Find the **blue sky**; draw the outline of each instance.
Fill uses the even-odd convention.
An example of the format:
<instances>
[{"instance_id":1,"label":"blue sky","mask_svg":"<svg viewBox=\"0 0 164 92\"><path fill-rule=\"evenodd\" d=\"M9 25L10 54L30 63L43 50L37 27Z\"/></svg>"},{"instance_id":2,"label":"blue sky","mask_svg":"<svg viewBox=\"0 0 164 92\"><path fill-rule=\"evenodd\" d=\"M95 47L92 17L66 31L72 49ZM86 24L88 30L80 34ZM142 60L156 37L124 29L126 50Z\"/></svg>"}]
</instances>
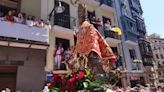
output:
<instances>
[{"instance_id":1,"label":"blue sky","mask_svg":"<svg viewBox=\"0 0 164 92\"><path fill-rule=\"evenodd\" d=\"M147 31L148 35L154 33L160 34L163 39L164 37L164 0L140 0L144 14L143 12L143 18L144 16Z\"/></svg>"}]
</instances>

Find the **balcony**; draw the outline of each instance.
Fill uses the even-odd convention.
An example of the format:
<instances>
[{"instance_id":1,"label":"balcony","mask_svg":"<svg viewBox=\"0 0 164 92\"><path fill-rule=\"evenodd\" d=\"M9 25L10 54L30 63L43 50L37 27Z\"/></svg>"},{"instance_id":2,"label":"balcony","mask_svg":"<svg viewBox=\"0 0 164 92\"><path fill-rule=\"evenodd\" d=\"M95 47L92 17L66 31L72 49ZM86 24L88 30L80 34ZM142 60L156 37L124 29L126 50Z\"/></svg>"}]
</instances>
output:
<instances>
[{"instance_id":1,"label":"balcony","mask_svg":"<svg viewBox=\"0 0 164 92\"><path fill-rule=\"evenodd\" d=\"M107 41L114 43L118 43L116 44L121 43L121 39L120 41L121 37L121 36L118 35L118 33L112 31L106 32L104 30L104 35Z\"/></svg>"},{"instance_id":2,"label":"balcony","mask_svg":"<svg viewBox=\"0 0 164 92\"><path fill-rule=\"evenodd\" d=\"M134 35L139 36L139 31L138 33L137 28L135 20L125 15L121 16L123 27L124 31L125 29L126 34L127 32Z\"/></svg>"},{"instance_id":3,"label":"balcony","mask_svg":"<svg viewBox=\"0 0 164 92\"><path fill-rule=\"evenodd\" d=\"M68 16L70 15L65 15L61 14L60 16L60 14L56 14L54 17L54 25L56 25L66 28L70 29L74 29L77 25L76 26L77 22L76 24L76 18L74 17Z\"/></svg>"},{"instance_id":4,"label":"balcony","mask_svg":"<svg viewBox=\"0 0 164 92\"><path fill-rule=\"evenodd\" d=\"M73 36L74 34L74 32L77 28L77 19L74 17L72 17L68 15L61 14L57 14L53 17L52 17L54 21L54 25L52 29L52 31L56 32L56 34L60 34L69 35Z\"/></svg>"},{"instance_id":5,"label":"balcony","mask_svg":"<svg viewBox=\"0 0 164 92\"><path fill-rule=\"evenodd\" d=\"M138 1L136 0L129 0L130 4L130 7L134 10L138 12L140 11L140 5Z\"/></svg>"},{"instance_id":6,"label":"balcony","mask_svg":"<svg viewBox=\"0 0 164 92\"><path fill-rule=\"evenodd\" d=\"M43 29L35 27L29 27L26 25L15 23L8 22L4 21L0 21L0 45L9 46L19 47L23 47L30 48L28 47L34 48L38 48L43 49L47 48L49 37L49 32ZM42 47L42 45L44 45L47 47Z\"/></svg>"},{"instance_id":7,"label":"balcony","mask_svg":"<svg viewBox=\"0 0 164 92\"><path fill-rule=\"evenodd\" d=\"M142 56L144 56L145 57L146 56L154 58L153 57L153 53L149 42L143 39L139 39L139 45Z\"/></svg>"},{"instance_id":8,"label":"balcony","mask_svg":"<svg viewBox=\"0 0 164 92\"><path fill-rule=\"evenodd\" d=\"M153 66L153 62L151 61L143 61L143 65L146 66Z\"/></svg>"},{"instance_id":9,"label":"balcony","mask_svg":"<svg viewBox=\"0 0 164 92\"><path fill-rule=\"evenodd\" d=\"M104 4L111 7L113 6L113 1L111 0L94 0L100 2L100 5Z\"/></svg>"}]
</instances>

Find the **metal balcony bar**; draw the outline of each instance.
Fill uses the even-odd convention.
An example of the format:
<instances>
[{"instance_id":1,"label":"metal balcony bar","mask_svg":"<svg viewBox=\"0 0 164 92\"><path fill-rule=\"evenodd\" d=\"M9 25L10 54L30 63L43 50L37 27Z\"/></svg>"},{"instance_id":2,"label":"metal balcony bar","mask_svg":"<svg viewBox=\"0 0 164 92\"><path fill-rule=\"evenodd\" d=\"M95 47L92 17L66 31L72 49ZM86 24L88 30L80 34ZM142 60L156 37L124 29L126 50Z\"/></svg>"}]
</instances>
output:
<instances>
[{"instance_id":1,"label":"metal balcony bar","mask_svg":"<svg viewBox=\"0 0 164 92\"><path fill-rule=\"evenodd\" d=\"M73 29L77 26L76 23L77 25L76 18L74 17L69 16L71 15L58 14L57 13L54 17L54 25L56 25L67 28L72 29Z\"/></svg>"}]
</instances>

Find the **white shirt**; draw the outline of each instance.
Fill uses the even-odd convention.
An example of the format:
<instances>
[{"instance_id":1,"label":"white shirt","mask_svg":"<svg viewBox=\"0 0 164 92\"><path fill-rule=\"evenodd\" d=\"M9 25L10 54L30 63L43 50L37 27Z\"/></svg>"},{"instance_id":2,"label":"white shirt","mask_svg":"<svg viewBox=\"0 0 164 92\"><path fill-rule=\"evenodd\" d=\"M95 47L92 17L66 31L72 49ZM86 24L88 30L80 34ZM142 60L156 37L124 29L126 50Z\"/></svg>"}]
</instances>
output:
<instances>
[{"instance_id":1,"label":"white shirt","mask_svg":"<svg viewBox=\"0 0 164 92\"><path fill-rule=\"evenodd\" d=\"M17 17L14 17L14 20L18 23L23 23L23 20L25 20Z\"/></svg>"},{"instance_id":2,"label":"white shirt","mask_svg":"<svg viewBox=\"0 0 164 92\"><path fill-rule=\"evenodd\" d=\"M26 23L28 26L34 26L34 21L32 20L27 20Z\"/></svg>"},{"instance_id":3,"label":"white shirt","mask_svg":"<svg viewBox=\"0 0 164 92\"><path fill-rule=\"evenodd\" d=\"M40 22L36 22L36 26L41 28L45 27L44 26L43 22L39 23Z\"/></svg>"},{"instance_id":4,"label":"white shirt","mask_svg":"<svg viewBox=\"0 0 164 92\"><path fill-rule=\"evenodd\" d=\"M51 30L51 25L49 25L45 24L44 26L44 30L49 31Z\"/></svg>"}]
</instances>

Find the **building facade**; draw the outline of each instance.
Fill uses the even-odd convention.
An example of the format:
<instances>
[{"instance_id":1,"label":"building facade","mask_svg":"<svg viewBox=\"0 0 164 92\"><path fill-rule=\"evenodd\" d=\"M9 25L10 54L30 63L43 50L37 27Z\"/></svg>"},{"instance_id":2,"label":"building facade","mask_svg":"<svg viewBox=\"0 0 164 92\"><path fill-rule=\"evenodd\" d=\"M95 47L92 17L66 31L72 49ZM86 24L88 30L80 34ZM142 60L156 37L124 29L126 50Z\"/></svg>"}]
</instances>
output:
<instances>
[{"instance_id":1,"label":"building facade","mask_svg":"<svg viewBox=\"0 0 164 92\"><path fill-rule=\"evenodd\" d=\"M49 52L47 56L47 64L46 71L52 71L54 68L54 55L53 57L55 45L57 45L60 43L62 43L65 50L70 47L75 45L75 41L74 37L75 35L75 31L77 31L81 22L85 20L86 17L90 22L94 16L97 20L99 18L101 21L103 26L105 24L108 19L112 25L118 25L118 24L114 7L113 6L113 2L109 0L103 0L103 2L102 2L98 0L82 0L75 4L74 5L73 0L67 0L69 1L63 0L61 0L61 4L65 7L65 11L62 13L58 14L58 13L52 15L54 16L50 19L53 20L54 25L50 33L50 46L48 52ZM103 34L107 42L112 47L113 51L122 55L121 44L121 40L120 36L116 33L112 33L107 35L103 33ZM58 5L52 5L52 8L49 10L52 10L53 8L54 7ZM49 5L51 4L49 3L53 3L55 2L50 2L46 4ZM48 12L50 13L52 11ZM48 13L47 15L49 15Z\"/></svg>"},{"instance_id":2,"label":"building facade","mask_svg":"<svg viewBox=\"0 0 164 92\"><path fill-rule=\"evenodd\" d=\"M142 17L143 12L142 9L140 2L140 0L129 0L129 3L131 11L132 17L135 21L137 29L137 32L139 32L138 41L139 46L141 55L144 68L145 76L145 80L146 84L153 85L154 85L154 81L153 72L154 74L153 67L154 69L153 64L153 54L151 49L150 42L149 43L146 39L146 29L145 25L144 20Z\"/></svg>"},{"instance_id":3,"label":"building facade","mask_svg":"<svg viewBox=\"0 0 164 92\"><path fill-rule=\"evenodd\" d=\"M3 39L0 39L0 74L4 74L5 78L0 76L0 81L3 85L0 84L0 90L6 87L6 86L10 88L14 91L16 90L20 90L24 92L28 92L33 90L38 92L43 87L46 77L46 73L54 71L52 72L56 73L58 71L54 70L55 65L54 56L54 50L59 43L61 43L64 50L71 47L75 45L76 38L75 33L82 21L87 17L90 22L93 17L99 18L102 24L102 28L104 29L104 26L107 21L110 21L110 25L114 26L118 25L116 14L114 7L114 4L112 0L81 0L76 3L75 0L35 0L35 4L33 0L3 0L0 3L0 11L6 15L9 10L13 10L13 12L19 12L26 13L26 16L30 15L35 16L36 19L41 19L45 20L50 17L52 23L52 27L51 31L46 31L40 28L34 27L26 27L28 26L16 23L11 24L11 23L4 21L0 21L0 37ZM117 33L113 32L107 33L109 34L104 34L104 30L101 30L102 34L105 38L107 42L112 47L113 51L123 57L121 45L121 37ZM56 10L59 5L63 6L64 10L61 14ZM63 71L59 71L58 73L60 73ZM12 28L12 33L11 31Z\"/></svg>"},{"instance_id":4,"label":"building facade","mask_svg":"<svg viewBox=\"0 0 164 92\"><path fill-rule=\"evenodd\" d=\"M153 55L155 63L155 67L157 67L155 69L158 76L156 76L157 83L159 84L164 83L164 56L163 58L164 50L164 44L163 46L164 42L164 39L162 38L160 38L160 36L156 34L151 34L153 35L148 36L148 38L147 38L151 44L152 52L153 50Z\"/></svg>"},{"instance_id":5,"label":"building facade","mask_svg":"<svg viewBox=\"0 0 164 92\"><path fill-rule=\"evenodd\" d=\"M115 2L115 6L117 14L117 16L120 28L121 28L123 33L122 38L122 47L124 55L125 64L125 68L124 75L125 76L124 80L126 84L124 85L133 87L136 86L138 84L146 85L145 84L145 80L144 75L145 77L144 70L144 66L142 60L142 58L139 46L140 46L139 43L140 31L138 30L138 26L137 21L134 14L138 15L142 14L141 6L139 6L140 4L138 0L114 0ZM139 19L141 19L140 17L139 15Z\"/></svg>"},{"instance_id":6,"label":"building facade","mask_svg":"<svg viewBox=\"0 0 164 92\"><path fill-rule=\"evenodd\" d=\"M15 22L11 22L3 20L5 15L7 15L8 11L12 9L13 13L19 12L26 13L27 16L30 15L36 16L37 19L41 18L41 2L40 0L36 0L35 3L39 3L35 5L32 0L5 0L1 0L0 3L0 12L2 16L0 16L0 68L0 90L4 89L7 87L11 89L11 91L16 92L16 90L20 90L24 92L34 91L39 92L41 88L42 89L44 85L44 81L46 77L45 67L46 65L46 60L47 50L49 45L48 44L49 32L41 28L35 27L30 27L24 24L20 24Z\"/></svg>"}]
</instances>

